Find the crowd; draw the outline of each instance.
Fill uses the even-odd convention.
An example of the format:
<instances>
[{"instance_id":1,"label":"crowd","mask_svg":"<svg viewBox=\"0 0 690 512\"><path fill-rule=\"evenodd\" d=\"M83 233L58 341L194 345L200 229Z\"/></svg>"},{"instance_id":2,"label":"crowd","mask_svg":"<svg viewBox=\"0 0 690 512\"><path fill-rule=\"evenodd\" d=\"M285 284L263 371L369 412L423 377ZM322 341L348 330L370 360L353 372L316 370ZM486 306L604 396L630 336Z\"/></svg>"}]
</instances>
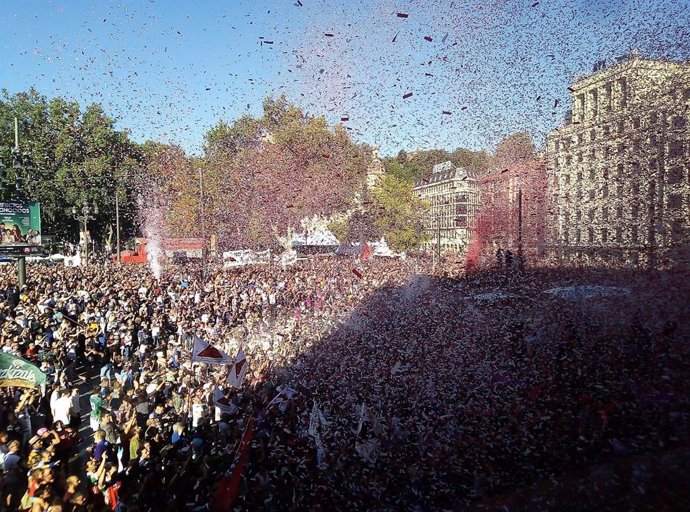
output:
<instances>
[{"instance_id":1,"label":"crowd","mask_svg":"<svg viewBox=\"0 0 690 512\"><path fill-rule=\"evenodd\" d=\"M498 497L515 488L629 455L681 447L688 439L688 332L683 304L688 292L675 286L672 298L662 283L640 285L635 292L646 293L644 315L635 307L639 296L565 305L540 293L550 276L522 271L518 274L500 271L464 277L425 275L412 260L374 260L363 263L323 256L285 268L265 265L230 270L192 265L166 267L159 281L143 266L92 265L87 268L29 266L27 287L19 291L11 265L0 269L0 349L32 361L49 376L45 390L0 389L0 461L3 467L2 504L8 510L56 511L107 510L210 510L220 478L238 465L237 448L250 428L253 435L234 506L239 510L452 510ZM196 336L234 357L241 347L250 369L240 389L227 383L228 366L191 363L190 352ZM473 300L479 292L501 287L515 294L499 301Z\"/></svg>"}]
</instances>

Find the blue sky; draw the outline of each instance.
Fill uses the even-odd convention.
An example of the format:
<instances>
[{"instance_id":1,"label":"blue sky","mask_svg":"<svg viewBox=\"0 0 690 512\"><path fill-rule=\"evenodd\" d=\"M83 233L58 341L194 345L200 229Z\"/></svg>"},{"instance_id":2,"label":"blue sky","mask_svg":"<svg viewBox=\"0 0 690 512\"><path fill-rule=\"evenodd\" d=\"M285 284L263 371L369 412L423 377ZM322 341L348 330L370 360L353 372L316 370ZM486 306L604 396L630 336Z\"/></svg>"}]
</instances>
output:
<instances>
[{"instance_id":1,"label":"blue sky","mask_svg":"<svg viewBox=\"0 0 690 512\"><path fill-rule=\"evenodd\" d=\"M178 143L191 153L199 153L205 131L221 119L229 121L245 113L260 115L262 98L283 93L311 114L323 115L333 124L348 116L347 126L356 140L380 146L384 155L403 150L464 147L492 150L502 137L516 130L528 130L540 145L546 132L559 124L569 103L567 88L574 74L588 73L596 59L615 57L634 47L652 57L690 58L690 0L532 1L485 1L299 0L249 1L125 1L115 2L65 1L7 2L0 11L0 86L13 93L33 87L46 96L62 96L86 104L99 101L138 142L149 139Z\"/></svg>"}]
</instances>

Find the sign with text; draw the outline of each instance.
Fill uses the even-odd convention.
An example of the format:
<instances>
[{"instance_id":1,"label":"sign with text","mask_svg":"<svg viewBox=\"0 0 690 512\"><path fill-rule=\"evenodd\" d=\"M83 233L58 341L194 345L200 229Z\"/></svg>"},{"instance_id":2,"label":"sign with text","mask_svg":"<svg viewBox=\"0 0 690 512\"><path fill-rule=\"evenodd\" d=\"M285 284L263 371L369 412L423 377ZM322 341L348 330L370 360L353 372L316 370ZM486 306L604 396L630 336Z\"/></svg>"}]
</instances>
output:
<instances>
[{"instance_id":1,"label":"sign with text","mask_svg":"<svg viewBox=\"0 0 690 512\"><path fill-rule=\"evenodd\" d=\"M0 202L0 246L5 247L17 247L20 252L23 246L41 246L41 225L40 204L33 202Z\"/></svg>"}]
</instances>

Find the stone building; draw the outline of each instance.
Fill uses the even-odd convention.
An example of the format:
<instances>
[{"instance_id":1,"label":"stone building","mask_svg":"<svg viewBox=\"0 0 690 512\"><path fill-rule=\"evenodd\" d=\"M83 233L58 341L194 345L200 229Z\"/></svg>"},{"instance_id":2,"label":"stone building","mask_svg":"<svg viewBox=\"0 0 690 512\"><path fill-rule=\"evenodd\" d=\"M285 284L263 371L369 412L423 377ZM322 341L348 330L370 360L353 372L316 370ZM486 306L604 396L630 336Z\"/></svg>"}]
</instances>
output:
<instances>
[{"instance_id":1,"label":"stone building","mask_svg":"<svg viewBox=\"0 0 690 512\"><path fill-rule=\"evenodd\" d=\"M688 248L690 198L689 163L690 63L647 59L631 54L611 62L598 62L591 74L576 78L570 89L572 96L572 113L566 117L565 124L547 135L547 176L549 191L548 243L550 255L557 258L585 263L635 265L658 267L678 264Z\"/></svg>"},{"instance_id":2,"label":"stone building","mask_svg":"<svg viewBox=\"0 0 690 512\"><path fill-rule=\"evenodd\" d=\"M533 157L495 164L479 180L481 195L481 207L474 223L473 237L479 245L479 252L493 261L497 249L510 250L516 255L520 253L529 261L536 261L542 257L546 242L547 201L546 164L542 154Z\"/></svg>"},{"instance_id":3,"label":"stone building","mask_svg":"<svg viewBox=\"0 0 690 512\"><path fill-rule=\"evenodd\" d=\"M469 241L470 231L480 204L480 191L476 173L467 169L453 167L452 163L448 161L434 166L432 174L428 177L416 183L414 187L414 194L430 203L430 211L424 222L425 228L428 238L424 248L428 250L436 249L440 245L441 251L461 251L465 249Z\"/></svg>"}]
</instances>

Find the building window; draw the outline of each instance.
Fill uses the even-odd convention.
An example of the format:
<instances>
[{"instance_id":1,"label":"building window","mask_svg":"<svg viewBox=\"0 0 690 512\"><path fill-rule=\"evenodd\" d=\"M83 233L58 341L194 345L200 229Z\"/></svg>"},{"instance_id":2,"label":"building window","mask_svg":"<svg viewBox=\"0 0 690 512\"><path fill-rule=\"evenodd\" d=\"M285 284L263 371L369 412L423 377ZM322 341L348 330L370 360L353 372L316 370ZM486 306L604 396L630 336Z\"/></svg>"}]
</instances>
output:
<instances>
[{"instance_id":1,"label":"building window","mask_svg":"<svg viewBox=\"0 0 690 512\"><path fill-rule=\"evenodd\" d=\"M656 134L651 134L649 137L649 143L652 148L657 148L658 143Z\"/></svg>"},{"instance_id":2,"label":"building window","mask_svg":"<svg viewBox=\"0 0 690 512\"><path fill-rule=\"evenodd\" d=\"M577 209L575 213L575 217L576 221L577 222L581 221L581 210L579 209Z\"/></svg>"},{"instance_id":3,"label":"building window","mask_svg":"<svg viewBox=\"0 0 690 512\"><path fill-rule=\"evenodd\" d=\"M602 196L604 199L608 198L609 192L608 183L604 183L604 184L602 187Z\"/></svg>"},{"instance_id":4,"label":"building window","mask_svg":"<svg viewBox=\"0 0 690 512\"><path fill-rule=\"evenodd\" d=\"M588 243L591 244L594 242L594 231L593 227L588 227Z\"/></svg>"},{"instance_id":5,"label":"building window","mask_svg":"<svg viewBox=\"0 0 690 512\"><path fill-rule=\"evenodd\" d=\"M610 133L610 129L609 125L605 125L603 128L603 134L604 136L608 136Z\"/></svg>"},{"instance_id":6,"label":"building window","mask_svg":"<svg viewBox=\"0 0 690 512\"><path fill-rule=\"evenodd\" d=\"M622 242L622 228L619 226L615 228L615 234L617 244Z\"/></svg>"},{"instance_id":7,"label":"building window","mask_svg":"<svg viewBox=\"0 0 690 512\"><path fill-rule=\"evenodd\" d=\"M578 145L582 145L584 141L584 138L582 133L581 133L577 135L577 143Z\"/></svg>"},{"instance_id":8,"label":"building window","mask_svg":"<svg viewBox=\"0 0 690 512\"><path fill-rule=\"evenodd\" d=\"M580 170L577 174L577 181L578 185L581 184L582 180L582 173Z\"/></svg>"},{"instance_id":9,"label":"building window","mask_svg":"<svg viewBox=\"0 0 690 512\"><path fill-rule=\"evenodd\" d=\"M604 147L604 157L607 158L610 156L610 148L608 145Z\"/></svg>"},{"instance_id":10,"label":"building window","mask_svg":"<svg viewBox=\"0 0 690 512\"><path fill-rule=\"evenodd\" d=\"M569 174L565 174L563 178L564 178L564 183L567 187L570 183L570 176Z\"/></svg>"},{"instance_id":11,"label":"building window","mask_svg":"<svg viewBox=\"0 0 690 512\"><path fill-rule=\"evenodd\" d=\"M601 242L603 243L607 243L608 239L608 231L607 227L603 227L602 229L601 227Z\"/></svg>"},{"instance_id":12,"label":"building window","mask_svg":"<svg viewBox=\"0 0 690 512\"><path fill-rule=\"evenodd\" d=\"M620 180L623 178L624 171L624 167L623 164L618 164L617 169L617 179ZM608 179L608 174L607 177Z\"/></svg>"},{"instance_id":13,"label":"building window","mask_svg":"<svg viewBox=\"0 0 690 512\"><path fill-rule=\"evenodd\" d=\"M590 170L589 177L590 181L594 181L596 176L595 168L592 167Z\"/></svg>"},{"instance_id":14,"label":"building window","mask_svg":"<svg viewBox=\"0 0 690 512\"><path fill-rule=\"evenodd\" d=\"M618 206L620 207L617 207L616 215L618 219L621 219L623 216L623 210L622 206Z\"/></svg>"},{"instance_id":15,"label":"building window","mask_svg":"<svg viewBox=\"0 0 690 512\"><path fill-rule=\"evenodd\" d=\"M654 125L655 124L658 122L658 116L657 112L652 112L650 115L650 121L649 119L650 124Z\"/></svg>"},{"instance_id":16,"label":"building window","mask_svg":"<svg viewBox=\"0 0 690 512\"><path fill-rule=\"evenodd\" d=\"M685 128L687 123L685 117L681 116L674 116L672 120L671 127L672 129L676 130L680 130Z\"/></svg>"},{"instance_id":17,"label":"building window","mask_svg":"<svg viewBox=\"0 0 690 512\"><path fill-rule=\"evenodd\" d=\"M594 129L591 129L590 132L590 141L595 141L596 139L596 133Z\"/></svg>"},{"instance_id":18,"label":"building window","mask_svg":"<svg viewBox=\"0 0 690 512\"><path fill-rule=\"evenodd\" d=\"M622 121L618 121L618 130L617 130L619 134L623 134L624 132L624 121L620 120Z\"/></svg>"},{"instance_id":19,"label":"building window","mask_svg":"<svg viewBox=\"0 0 690 512\"><path fill-rule=\"evenodd\" d=\"M609 218L609 212L608 207L604 206L603 208L602 206L602 221L607 222L608 222Z\"/></svg>"},{"instance_id":20,"label":"building window","mask_svg":"<svg viewBox=\"0 0 690 512\"><path fill-rule=\"evenodd\" d=\"M678 211L682 209L683 203L683 196L680 194L670 194L668 197L668 208L673 211Z\"/></svg>"},{"instance_id":21,"label":"building window","mask_svg":"<svg viewBox=\"0 0 690 512\"><path fill-rule=\"evenodd\" d=\"M633 225L632 227L631 225L631 242L635 244L638 243L638 227L637 225Z\"/></svg>"},{"instance_id":22,"label":"building window","mask_svg":"<svg viewBox=\"0 0 690 512\"><path fill-rule=\"evenodd\" d=\"M619 84L620 96L620 107L624 107L627 105L628 95L627 82L625 78L623 78L618 80Z\"/></svg>"},{"instance_id":23,"label":"building window","mask_svg":"<svg viewBox=\"0 0 690 512\"><path fill-rule=\"evenodd\" d=\"M596 158L596 153L595 148L591 148L590 155L590 161L594 161Z\"/></svg>"},{"instance_id":24,"label":"building window","mask_svg":"<svg viewBox=\"0 0 690 512\"><path fill-rule=\"evenodd\" d=\"M667 183L673 185L678 184L683 182L684 175L684 171L682 166L675 166L670 168L667 175Z\"/></svg>"},{"instance_id":25,"label":"building window","mask_svg":"<svg viewBox=\"0 0 690 512\"><path fill-rule=\"evenodd\" d=\"M605 86L605 104L607 109L611 109L612 105L612 84L608 82Z\"/></svg>"},{"instance_id":26,"label":"building window","mask_svg":"<svg viewBox=\"0 0 690 512\"><path fill-rule=\"evenodd\" d=\"M591 190L590 188L588 196L590 201L593 201L595 197L595 192L592 188Z\"/></svg>"},{"instance_id":27,"label":"building window","mask_svg":"<svg viewBox=\"0 0 690 512\"><path fill-rule=\"evenodd\" d=\"M570 155L567 155L565 160L566 166L570 166L572 161L572 159Z\"/></svg>"},{"instance_id":28,"label":"building window","mask_svg":"<svg viewBox=\"0 0 690 512\"><path fill-rule=\"evenodd\" d=\"M684 152L683 142L679 140L672 140L669 144L669 150L668 154L669 158L678 158L683 156Z\"/></svg>"},{"instance_id":29,"label":"building window","mask_svg":"<svg viewBox=\"0 0 690 512\"><path fill-rule=\"evenodd\" d=\"M624 145L621 143L619 143L617 147L617 151L619 155L622 155L624 152Z\"/></svg>"},{"instance_id":30,"label":"building window","mask_svg":"<svg viewBox=\"0 0 690 512\"><path fill-rule=\"evenodd\" d=\"M580 244L581 242L581 229L579 228L577 228L575 232L575 242L576 244Z\"/></svg>"},{"instance_id":31,"label":"building window","mask_svg":"<svg viewBox=\"0 0 690 512\"><path fill-rule=\"evenodd\" d=\"M595 212L596 211L592 208L590 208L588 212L588 219L590 222L594 220Z\"/></svg>"},{"instance_id":32,"label":"building window","mask_svg":"<svg viewBox=\"0 0 690 512\"><path fill-rule=\"evenodd\" d=\"M631 209L631 214L633 219L636 220L638 219L639 215L639 206L637 205L633 205Z\"/></svg>"},{"instance_id":33,"label":"building window","mask_svg":"<svg viewBox=\"0 0 690 512\"><path fill-rule=\"evenodd\" d=\"M690 100L690 88L688 88L683 91L683 100Z\"/></svg>"},{"instance_id":34,"label":"building window","mask_svg":"<svg viewBox=\"0 0 690 512\"><path fill-rule=\"evenodd\" d=\"M639 179L635 178L632 182L631 187L631 191L633 195L633 196L637 197L639 194L640 190L640 186Z\"/></svg>"},{"instance_id":35,"label":"building window","mask_svg":"<svg viewBox=\"0 0 690 512\"><path fill-rule=\"evenodd\" d=\"M641 124L640 119L640 117L634 117L633 120L633 126L635 129L639 129Z\"/></svg>"},{"instance_id":36,"label":"building window","mask_svg":"<svg viewBox=\"0 0 690 512\"><path fill-rule=\"evenodd\" d=\"M597 117L598 113L598 94L597 90L592 90L590 95L591 97L591 105L592 117Z\"/></svg>"},{"instance_id":37,"label":"building window","mask_svg":"<svg viewBox=\"0 0 690 512\"><path fill-rule=\"evenodd\" d=\"M578 152L578 162L581 163L583 162L583 155L581 151L579 154Z\"/></svg>"}]
</instances>

